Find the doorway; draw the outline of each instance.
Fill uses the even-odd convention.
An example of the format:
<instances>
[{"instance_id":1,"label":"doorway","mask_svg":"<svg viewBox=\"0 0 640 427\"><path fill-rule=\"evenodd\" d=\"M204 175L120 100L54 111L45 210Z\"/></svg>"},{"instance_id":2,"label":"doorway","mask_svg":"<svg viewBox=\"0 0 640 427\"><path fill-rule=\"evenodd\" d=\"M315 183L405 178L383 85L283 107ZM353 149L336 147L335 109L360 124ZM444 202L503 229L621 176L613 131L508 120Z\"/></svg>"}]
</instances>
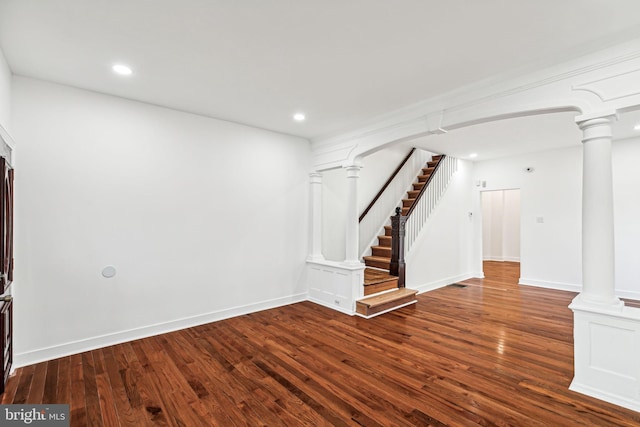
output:
<instances>
[{"instance_id":1,"label":"doorway","mask_svg":"<svg viewBox=\"0 0 640 427\"><path fill-rule=\"evenodd\" d=\"M481 193L482 217L482 261L497 261L520 262L520 189L508 189L506 190L485 191Z\"/></svg>"}]
</instances>

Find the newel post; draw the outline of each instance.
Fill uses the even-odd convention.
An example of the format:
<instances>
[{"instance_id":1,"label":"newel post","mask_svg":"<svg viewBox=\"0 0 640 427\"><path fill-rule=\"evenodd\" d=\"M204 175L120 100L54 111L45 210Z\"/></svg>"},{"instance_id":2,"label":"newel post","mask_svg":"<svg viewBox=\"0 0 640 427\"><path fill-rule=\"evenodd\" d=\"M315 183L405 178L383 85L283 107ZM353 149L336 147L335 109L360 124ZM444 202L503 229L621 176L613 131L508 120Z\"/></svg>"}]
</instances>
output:
<instances>
[{"instance_id":1,"label":"newel post","mask_svg":"<svg viewBox=\"0 0 640 427\"><path fill-rule=\"evenodd\" d=\"M401 215L401 207L396 207L396 215L391 217L392 227L392 247L390 267L390 274L398 277L398 288L405 288L405 261L404 257L405 251L405 226L407 217Z\"/></svg>"}]
</instances>

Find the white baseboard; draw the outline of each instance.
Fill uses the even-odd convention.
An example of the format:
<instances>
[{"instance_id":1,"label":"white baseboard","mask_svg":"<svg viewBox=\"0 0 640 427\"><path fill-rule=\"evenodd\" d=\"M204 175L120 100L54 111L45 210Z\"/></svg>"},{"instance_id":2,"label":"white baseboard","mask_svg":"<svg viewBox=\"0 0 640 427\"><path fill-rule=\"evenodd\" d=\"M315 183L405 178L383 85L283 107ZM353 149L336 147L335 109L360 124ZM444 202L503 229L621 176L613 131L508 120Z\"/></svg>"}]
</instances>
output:
<instances>
[{"instance_id":1,"label":"white baseboard","mask_svg":"<svg viewBox=\"0 0 640 427\"><path fill-rule=\"evenodd\" d=\"M419 285L406 284L408 288L418 290L419 294L441 288L448 285L472 278L480 277L477 274L469 273L458 275L423 284Z\"/></svg>"},{"instance_id":2,"label":"white baseboard","mask_svg":"<svg viewBox=\"0 0 640 427\"><path fill-rule=\"evenodd\" d=\"M616 292L615 292L618 297L636 300L640 300L640 292L638 291L637 291L616 290Z\"/></svg>"},{"instance_id":3,"label":"white baseboard","mask_svg":"<svg viewBox=\"0 0 640 427\"><path fill-rule=\"evenodd\" d=\"M582 291L582 285L578 284L571 284L556 282L551 282L525 278L519 278L519 285L531 286L544 288L567 291L579 293ZM616 290L615 293L617 297L636 300L640 300L640 292L636 291Z\"/></svg>"},{"instance_id":4,"label":"white baseboard","mask_svg":"<svg viewBox=\"0 0 640 427\"><path fill-rule=\"evenodd\" d=\"M629 399L616 395L579 383L574 379L570 385L569 390L576 392L607 402L638 412L640 412L640 401Z\"/></svg>"},{"instance_id":5,"label":"white baseboard","mask_svg":"<svg viewBox=\"0 0 640 427\"><path fill-rule=\"evenodd\" d=\"M113 333L39 349L14 355L14 367L17 368L108 346L175 331L252 313L308 300L307 294L303 293L222 310L133 329Z\"/></svg>"},{"instance_id":6,"label":"white baseboard","mask_svg":"<svg viewBox=\"0 0 640 427\"><path fill-rule=\"evenodd\" d=\"M484 258L483 257L483 261L488 261L507 262L520 262L520 258L518 257L493 257L489 256Z\"/></svg>"},{"instance_id":7,"label":"white baseboard","mask_svg":"<svg viewBox=\"0 0 640 427\"><path fill-rule=\"evenodd\" d=\"M544 281L526 278L520 277L518 284L520 285L531 286L544 288L567 291L579 293L582 289L582 285L578 284L571 284L558 282L554 282Z\"/></svg>"}]
</instances>

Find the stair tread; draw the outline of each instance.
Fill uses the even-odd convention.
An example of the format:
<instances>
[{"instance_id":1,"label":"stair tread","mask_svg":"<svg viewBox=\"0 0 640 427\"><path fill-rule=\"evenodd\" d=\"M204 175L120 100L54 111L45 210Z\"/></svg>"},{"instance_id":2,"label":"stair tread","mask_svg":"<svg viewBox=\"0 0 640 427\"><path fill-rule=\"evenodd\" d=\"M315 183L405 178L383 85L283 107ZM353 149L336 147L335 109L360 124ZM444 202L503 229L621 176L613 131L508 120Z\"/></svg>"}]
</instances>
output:
<instances>
[{"instance_id":1,"label":"stair tread","mask_svg":"<svg viewBox=\"0 0 640 427\"><path fill-rule=\"evenodd\" d=\"M416 295L418 291L406 288L399 288L399 289L383 293L383 294L373 296L364 298L357 301L358 303L363 304L370 308L371 308L385 304L404 298L408 296Z\"/></svg>"}]
</instances>

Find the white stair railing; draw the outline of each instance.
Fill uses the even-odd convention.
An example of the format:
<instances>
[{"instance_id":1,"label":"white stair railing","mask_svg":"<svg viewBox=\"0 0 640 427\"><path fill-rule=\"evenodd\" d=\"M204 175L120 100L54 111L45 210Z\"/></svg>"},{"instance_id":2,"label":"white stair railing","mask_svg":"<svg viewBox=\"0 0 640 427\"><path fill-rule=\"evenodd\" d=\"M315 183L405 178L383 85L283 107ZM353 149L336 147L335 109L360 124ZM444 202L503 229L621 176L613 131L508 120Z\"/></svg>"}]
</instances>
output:
<instances>
[{"instance_id":1,"label":"white stair railing","mask_svg":"<svg viewBox=\"0 0 640 427\"><path fill-rule=\"evenodd\" d=\"M396 175L366 215L361 221L359 227L359 253L361 257L368 251L379 235L383 234L384 225L390 224L390 217L394 214L395 208L398 204L398 201L406 197L406 192L411 189L414 182L421 169L425 167L426 162L430 160L433 154L427 151L416 149L408 160Z\"/></svg>"},{"instance_id":2,"label":"white stair railing","mask_svg":"<svg viewBox=\"0 0 640 427\"><path fill-rule=\"evenodd\" d=\"M445 156L440 163L435 173L433 174L428 186L425 189L420 199L414 205L409 216L406 221L405 253L408 254L441 198L445 192L453 175L457 171L458 165L458 159L449 156Z\"/></svg>"}]
</instances>

